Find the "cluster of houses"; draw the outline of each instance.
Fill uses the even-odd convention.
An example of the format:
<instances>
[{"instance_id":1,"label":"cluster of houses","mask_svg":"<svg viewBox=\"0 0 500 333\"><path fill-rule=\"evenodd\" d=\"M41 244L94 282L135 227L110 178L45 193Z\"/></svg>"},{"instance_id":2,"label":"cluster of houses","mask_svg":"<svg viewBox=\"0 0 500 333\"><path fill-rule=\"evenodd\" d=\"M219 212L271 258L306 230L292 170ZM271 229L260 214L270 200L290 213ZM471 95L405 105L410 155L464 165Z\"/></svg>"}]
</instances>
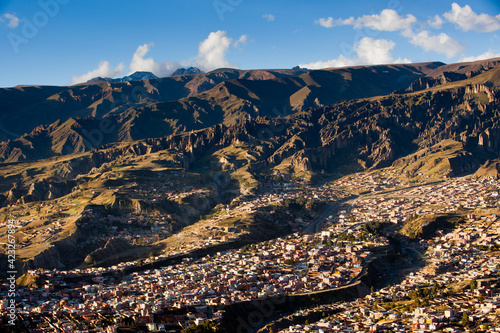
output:
<instances>
[{"instance_id":1,"label":"cluster of houses","mask_svg":"<svg viewBox=\"0 0 500 333\"><path fill-rule=\"evenodd\" d=\"M476 224L484 219L471 219L463 230L436 237L427 242L425 253L426 267L415 271L404 277L396 284L379 290L361 299L335 306L342 308L340 313L320 321L306 325L295 325L283 332L351 332L360 330L374 332L456 332L475 331L494 332L500 325L500 285L499 281L500 259L494 251L482 250L481 235L485 226L490 226L487 234L499 236L500 221L496 221L496 216L487 217L495 222ZM432 290L434 287L436 291L432 296L419 299L419 305L414 307L415 301L412 294L417 290ZM469 239L467 231L469 227L479 231ZM496 239L488 245L498 248L500 244Z\"/></svg>"},{"instance_id":2,"label":"cluster of houses","mask_svg":"<svg viewBox=\"0 0 500 333\"><path fill-rule=\"evenodd\" d=\"M496 182L485 180L474 180L466 178L450 180L436 185L423 185L407 190L400 190L387 195L380 195L365 199L361 198L354 201L349 207L349 211L345 210L340 212L336 219L328 219L325 224L325 229L337 223L355 222L369 222L373 221L384 222L391 222L395 224L401 224L413 216L420 216L424 215L455 212L458 208L474 208L478 207L495 208L498 197L498 186ZM354 179L349 182L354 183Z\"/></svg>"},{"instance_id":3,"label":"cluster of houses","mask_svg":"<svg viewBox=\"0 0 500 333\"><path fill-rule=\"evenodd\" d=\"M195 261L185 260L181 263L162 268L137 272L125 276L118 281L108 278L105 273L123 268L125 264L106 269L90 269L98 272L90 283L76 282L67 282L83 272L79 270L61 272L44 270L29 272L43 277L44 285L40 288L30 287L18 289L18 314L25 317L51 318L51 325L62 325L69 317L77 318L81 326L86 321L81 318L97 313L101 314L91 322L104 322L101 315L107 319L122 318L119 324L126 325L131 320L137 325L154 324L158 325L173 324L183 327L209 319L218 319L222 306L236 302L264 298L274 295L301 293L327 289L347 284L361 272L362 261L371 254L364 246L341 247L325 245L320 234L314 235L302 235L297 233L286 237L204 257ZM196 309L181 315L167 316L169 320L157 315L163 313L177 313L185 309ZM7 292L3 289L0 294Z\"/></svg>"},{"instance_id":4,"label":"cluster of houses","mask_svg":"<svg viewBox=\"0 0 500 333\"><path fill-rule=\"evenodd\" d=\"M364 261L371 256L370 246L388 245L387 239L362 232L362 226L370 221L393 222L396 227L411 216L451 212L464 208L496 208L499 185L492 179L475 180L460 178L439 183L397 190L389 195L355 199L338 206L336 212L326 219L323 232L312 235L298 233L238 249L206 256L196 261L188 260L162 268L142 270L123 276L123 269L138 264L128 261L111 267L61 271L40 269L29 274L43 277L43 286L17 288L18 317L29 322L40 332L51 332L55 328L70 331L91 329L112 332L119 328L133 325L153 331L202 323L207 320L218 320L222 315L221 309L228 304L278 295L313 292L346 285L360 274ZM339 313L314 323L290 326L289 332L414 331L428 332L449 329L458 330L467 325L456 324L467 319L467 324L479 329L482 324L497 328L497 307L500 303L500 291L497 286L500 261L488 251L499 246L500 221L495 213L475 214L471 211L466 222L450 233L442 233L430 240L421 241L413 247L422 252L426 261L426 267L407 276L393 286L382 289L356 301L330 306L342 309ZM233 206L226 206L215 219L253 210L261 206L283 204L286 200L304 196L308 199L332 203L348 196L347 192L332 189L332 184L305 191L291 184L277 190L273 188L261 196L246 199ZM355 177L348 178L343 186L365 187L377 191L405 185L394 180L361 175L358 183ZM411 291L428 288L435 284L442 287L435 298L423 300L417 307L411 306ZM474 287L456 290L451 288L465 280L475 281ZM342 235L352 234L349 242L338 242ZM121 237L132 237L131 231L125 232L115 230ZM0 296L6 299L7 285L0 288ZM7 305L2 300L0 310L5 317ZM129 216L149 226L150 220ZM92 276L91 283L78 277ZM153 235L161 230L148 229ZM95 216L92 211L86 211L89 217Z\"/></svg>"},{"instance_id":5,"label":"cluster of houses","mask_svg":"<svg viewBox=\"0 0 500 333\"><path fill-rule=\"evenodd\" d=\"M337 188L350 190L357 193L382 191L395 188L407 187L408 183L401 181L396 175L385 172L383 173L358 173L343 177L335 181L331 182L331 185Z\"/></svg>"},{"instance_id":6,"label":"cluster of houses","mask_svg":"<svg viewBox=\"0 0 500 333\"><path fill-rule=\"evenodd\" d=\"M389 222L393 212L404 221L409 214L423 215L456 211L459 208L469 208L472 212L450 232L441 231L432 239L419 241L412 247L422 253L425 266L408 274L395 284L379 290L353 302L331 305L342 310L337 314L313 323L292 325L282 332L355 332L359 331L378 332L463 332L480 331L489 332L500 331L500 259L496 252L500 247L500 219L496 210L499 184L495 179L472 180L463 178L450 180L440 184L416 187L407 191L398 191L392 199L374 198L367 200L357 200L350 208L342 207L338 215L328 219L330 232L335 232L340 224L358 226L370 221ZM430 290L435 287L437 292L430 297L422 297L415 306L415 290ZM324 311L324 306L309 311ZM296 316L302 316L303 312L297 312ZM354 233L356 229L347 231Z\"/></svg>"}]
</instances>

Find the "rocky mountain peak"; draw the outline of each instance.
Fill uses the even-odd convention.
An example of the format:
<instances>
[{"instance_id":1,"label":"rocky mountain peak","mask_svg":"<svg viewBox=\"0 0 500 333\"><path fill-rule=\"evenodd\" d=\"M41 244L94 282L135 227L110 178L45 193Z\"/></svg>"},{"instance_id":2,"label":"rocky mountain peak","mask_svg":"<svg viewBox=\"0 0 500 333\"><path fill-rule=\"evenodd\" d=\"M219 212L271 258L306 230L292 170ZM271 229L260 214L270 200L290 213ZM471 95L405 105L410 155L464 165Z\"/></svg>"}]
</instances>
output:
<instances>
[{"instance_id":1,"label":"rocky mountain peak","mask_svg":"<svg viewBox=\"0 0 500 333\"><path fill-rule=\"evenodd\" d=\"M170 75L173 76L180 75L193 74L199 74L204 73L203 71L196 67L190 67L186 68L179 68Z\"/></svg>"}]
</instances>

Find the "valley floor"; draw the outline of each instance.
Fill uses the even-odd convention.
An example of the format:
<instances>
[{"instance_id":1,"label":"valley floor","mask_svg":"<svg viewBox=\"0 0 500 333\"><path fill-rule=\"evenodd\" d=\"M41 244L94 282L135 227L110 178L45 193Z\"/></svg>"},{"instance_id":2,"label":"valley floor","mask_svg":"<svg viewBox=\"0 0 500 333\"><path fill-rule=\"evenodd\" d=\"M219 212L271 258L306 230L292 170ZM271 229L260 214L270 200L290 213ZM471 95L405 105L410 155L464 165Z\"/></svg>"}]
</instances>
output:
<instances>
[{"instance_id":1,"label":"valley floor","mask_svg":"<svg viewBox=\"0 0 500 333\"><path fill-rule=\"evenodd\" d=\"M214 252L201 257L185 257L167 266L139 269L142 265L182 253L183 248L142 262L126 262L106 268L93 268L64 271L39 269L31 271L23 278L37 282L25 287L18 286L16 301L18 328L34 332L71 331L92 332L114 332L127 327L137 331L189 331L189 325L232 322L241 331L286 332L419 331L490 331L499 324L500 289L498 284L500 220L498 206L499 182L495 179L454 178L427 184L408 184L398 180L389 171L345 177L316 188L304 188L306 198L326 201L327 205L306 222L300 218L289 222L297 231L287 236L247 245L237 249ZM330 303L327 298L318 296L315 304L302 305L287 312L261 311L259 320L243 323L225 316L228 306L251 301L273 300L277 297L318 293L356 284L373 258L385 257L392 267L385 267L379 276L363 282L366 291L355 300ZM281 203L299 198L298 191L279 186L264 196L242 202L235 208L228 207L213 218L222 220L238 210L252 210L263 202ZM7 304L2 301L4 324L7 325ZM5 283L0 292L3 299L7 299L8 287ZM301 227L311 232L301 232Z\"/></svg>"}]
</instances>

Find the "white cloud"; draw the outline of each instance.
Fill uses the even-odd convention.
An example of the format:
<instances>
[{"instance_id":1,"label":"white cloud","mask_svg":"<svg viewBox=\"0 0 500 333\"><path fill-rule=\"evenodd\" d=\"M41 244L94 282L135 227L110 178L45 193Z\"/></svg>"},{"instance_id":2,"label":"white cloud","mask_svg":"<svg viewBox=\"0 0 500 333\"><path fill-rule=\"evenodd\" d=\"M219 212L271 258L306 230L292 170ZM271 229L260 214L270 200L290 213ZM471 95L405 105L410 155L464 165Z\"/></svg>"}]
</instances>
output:
<instances>
[{"instance_id":1,"label":"white cloud","mask_svg":"<svg viewBox=\"0 0 500 333\"><path fill-rule=\"evenodd\" d=\"M330 28L334 26L334 19L331 17L326 18L321 18L317 20L315 20L315 24L318 24L326 28Z\"/></svg>"},{"instance_id":2,"label":"white cloud","mask_svg":"<svg viewBox=\"0 0 500 333\"><path fill-rule=\"evenodd\" d=\"M241 35L238 39L234 39L228 36L224 30L210 33L208 37L203 41L199 45L198 55L188 60L184 60L179 62L173 61L156 62L152 57L146 57L147 53L154 47L154 43L141 44L135 51L129 64L130 74L139 71L149 71L160 77L165 77L171 75L178 67L196 66L205 71L209 71L217 68L228 67L236 68L237 66L231 63L226 59L226 55L229 51L231 47L237 48L246 43L248 39L247 35ZM101 61L97 68L85 74L79 76L73 75L72 80L73 84L87 81L98 76L103 77L118 77L123 71L124 67L122 62L114 70L110 65L108 61Z\"/></svg>"},{"instance_id":3,"label":"white cloud","mask_svg":"<svg viewBox=\"0 0 500 333\"><path fill-rule=\"evenodd\" d=\"M462 7L456 3L453 3L451 11L444 14L443 15L448 21L457 24L463 31L467 31L472 30L478 32L490 32L495 31L500 29L500 15L493 16L486 14L478 14L473 11L469 5Z\"/></svg>"},{"instance_id":4,"label":"white cloud","mask_svg":"<svg viewBox=\"0 0 500 333\"><path fill-rule=\"evenodd\" d=\"M490 50L480 55L476 56L463 57L459 60L462 62L470 62L475 61L488 59L495 58L500 58L500 52L494 52Z\"/></svg>"},{"instance_id":5,"label":"white cloud","mask_svg":"<svg viewBox=\"0 0 500 333\"><path fill-rule=\"evenodd\" d=\"M248 39L247 35L242 35L236 40L228 36L225 31L218 31L216 32L211 32L207 38L199 44L198 55L190 60L184 60L179 62L173 61L156 62L152 57L145 58L146 55L154 45L154 43L140 45L135 52L129 65L131 72L140 71L149 71L160 77L170 76L177 68L194 65L205 71L209 71L217 68L226 67L237 67L228 61L225 57L231 47L237 48L246 43Z\"/></svg>"},{"instance_id":6,"label":"white cloud","mask_svg":"<svg viewBox=\"0 0 500 333\"><path fill-rule=\"evenodd\" d=\"M79 76L73 75L72 80L73 84L85 82L96 77L115 77L119 75L123 72L123 63L120 63L114 70L110 65L109 61L101 61L96 69L90 71L85 74Z\"/></svg>"},{"instance_id":7,"label":"white cloud","mask_svg":"<svg viewBox=\"0 0 500 333\"><path fill-rule=\"evenodd\" d=\"M211 32L207 38L199 44L198 54L196 58L196 66L205 71L210 71L218 68L229 67L233 68L238 66L229 62L226 58L226 56L231 46L237 47L239 43L243 43L247 41L247 36L243 35L236 41L227 35L226 31L220 31L215 32Z\"/></svg>"},{"instance_id":8,"label":"white cloud","mask_svg":"<svg viewBox=\"0 0 500 333\"><path fill-rule=\"evenodd\" d=\"M335 20L331 17L326 18L321 18L315 21L315 23L327 28L335 26L351 25L357 28L367 27L373 30L386 31L397 31L410 29L417 20L414 16L410 14L405 17L399 15L395 10L389 9L383 9L380 14L366 15L356 18L352 17L345 19L339 19Z\"/></svg>"},{"instance_id":9,"label":"white cloud","mask_svg":"<svg viewBox=\"0 0 500 333\"><path fill-rule=\"evenodd\" d=\"M418 33L413 32L408 30L403 33L405 37L409 38L410 43L416 46L422 47L426 51L432 51L443 54L446 54L447 57L451 57L456 55L464 51L466 47L464 44L462 44L448 35L444 33L440 33L439 35L430 35L428 31L422 31Z\"/></svg>"},{"instance_id":10,"label":"white cloud","mask_svg":"<svg viewBox=\"0 0 500 333\"><path fill-rule=\"evenodd\" d=\"M391 53L394 48L396 44L392 41L382 39L364 38L360 40L360 44L356 47L356 51L361 62L368 64L383 64L390 63L394 60Z\"/></svg>"},{"instance_id":11,"label":"white cloud","mask_svg":"<svg viewBox=\"0 0 500 333\"><path fill-rule=\"evenodd\" d=\"M264 14L262 17L266 19L266 21L273 21L275 20L275 16L271 14Z\"/></svg>"},{"instance_id":12,"label":"white cloud","mask_svg":"<svg viewBox=\"0 0 500 333\"><path fill-rule=\"evenodd\" d=\"M239 44L244 44L246 43L248 38L247 35L244 35L240 36L240 37L236 43L235 41L235 46L239 46Z\"/></svg>"},{"instance_id":13,"label":"white cloud","mask_svg":"<svg viewBox=\"0 0 500 333\"><path fill-rule=\"evenodd\" d=\"M14 29L15 28L19 25L20 19L16 16L14 14L8 13L6 13L1 16L0 15L0 20L1 22L5 22L7 19L7 27Z\"/></svg>"},{"instance_id":14,"label":"white cloud","mask_svg":"<svg viewBox=\"0 0 500 333\"><path fill-rule=\"evenodd\" d=\"M169 75L175 71L178 68L182 66L182 64L174 61L170 61L158 62L151 58L145 58L145 55L150 51L151 47L154 47L154 43L150 43L148 44L143 44L138 47L133 55L129 66L131 71L130 73L133 73L137 71L148 71L160 77L164 77Z\"/></svg>"},{"instance_id":15,"label":"white cloud","mask_svg":"<svg viewBox=\"0 0 500 333\"><path fill-rule=\"evenodd\" d=\"M319 61L313 62L306 64L299 64L300 68L317 69L327 68L334 67L344 67L357 65L356 60L347 58L343 55L340 55L338 58L325 61Z\"/></svg>"},{"instance_id":16,"label":"white cloud","mask_svg":"<svg viewBox=\"0 0 500 333\"><path fill-rule=\"evenodd\" d=\"M368 27L374 30L388 31L392 31L405 30L410 28L417 20L413 15L409 14L405 18L399 15L395 10L389 9L385 9L378 15L365 15L362 17L357 19L354 24L354 27L359 28L364 27Z\"/></svg>"},{"instance_id":17,"label":"white cloud","mask_svg":"<svg viewBox=\"0 0 500 333\"><path fill-rule=\"evenodd\" d=\"M435 29L440 29L442 25L444 22L442 18L438 15L435 15L433 18L429 19L426 23L430 26Z\"/></svg>"},{"instance_id":18,"label":"white cloud","mask_svg":"<svg viewBox=\"0 0 500 333\"><path fill-rule=\"evenodd\" d=\"M393 59L392 52L396 44L392 41L381 39L375 39L368 37L366 37L360 40L359 44L353 46L357 56L357 58L349 59L342 55L337 58L326 61L318 61L307 64L300 64L299 66L304 68L315 69L334 67L342 67L358 65L388 64L393 63L409 63L409 59Z\"/></svg>"}]
</instances>

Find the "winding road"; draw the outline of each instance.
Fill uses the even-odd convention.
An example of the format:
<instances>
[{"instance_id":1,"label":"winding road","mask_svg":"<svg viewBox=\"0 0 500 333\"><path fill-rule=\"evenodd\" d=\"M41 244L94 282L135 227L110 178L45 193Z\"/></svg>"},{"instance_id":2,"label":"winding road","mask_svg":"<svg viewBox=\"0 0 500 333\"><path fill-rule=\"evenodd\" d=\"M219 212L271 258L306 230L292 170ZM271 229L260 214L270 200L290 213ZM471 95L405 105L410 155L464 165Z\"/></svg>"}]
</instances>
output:
<instances>
[{"instance_id":1,"label":"winding road","mask_svg":"<svg viewBox=\"0 0 500 333\"><path fill-rule=\"evenodd\" d=\"M319 216L316 217L304 230L305 232L312 233L316 233L320 231L320 227L322 222L323 222L338 209L339 206L345 202L354 199L358 197L358 195L351 194L351 196L342 199L335 202L336 203L329 204L325 207L323 209Z\"/></svg>"}]
</instances>

